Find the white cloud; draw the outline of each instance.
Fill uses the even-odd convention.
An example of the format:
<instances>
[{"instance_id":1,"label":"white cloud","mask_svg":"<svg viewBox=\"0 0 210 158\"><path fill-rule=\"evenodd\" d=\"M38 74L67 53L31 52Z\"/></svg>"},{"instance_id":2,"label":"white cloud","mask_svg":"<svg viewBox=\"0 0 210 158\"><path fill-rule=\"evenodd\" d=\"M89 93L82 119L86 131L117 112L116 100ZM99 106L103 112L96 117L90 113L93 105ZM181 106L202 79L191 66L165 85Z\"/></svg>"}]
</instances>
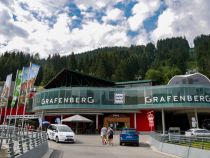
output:
<instances>
[{"instance_id":1,"label":"white cloud","mask_svg":"<svg viewBox=\"0 0 210 158\"><path fill-rule=\"evenodd\" d=\"M98 22L94 21L95 22L88 22L82 25L82 29L73 29L69 40L69 45L70 45L73 47L71 48L80 52L82 51L95 49L99 47L109 46L124 45L130 45L129 40L126 34L127 30L123 27L114 26L110 25L100 24ZM81 48L79 47L75 47L74 49L74 46L82 46Z\"/></svg>"},{"instance_id":2,"label":"white cloud","mask_svg":"<svg viewBox=\"0 0 210 158\"><path fill-rule=\"evenodd\" d=\"M36 1L33 5L32 3L28 4L26 0L22 1L21 2L25 5L26 9L20 7L20 1L16 1L10 7L13 9L8 9L8 14L12 13L16 15L17 21L14 21L11 17L5 16L5 21L12 19L11 25L13 25L17 28L21 28L23 30L17 30L14 35L14 38L8 41L4 39L3 43L7 42L7 46L1 47L1 51L10 50L24 50L28 52L34 53L39 52L42 57L46 57L52 53L68 54L72 52L76 52L76 53L95 49L99 47L109 46L130 45L130 40L127 35L127 31L126 22L124 22L122 26L113 26L109 24L100 23L94 19L95 15L94 13L84 14L84 18L80 27L81 28L72 28L72 20L78 19L75 17L71 17L65 12L57 13L56 8L52 7L52 5L50 9L41 3L41 1ZM122 11L111 7L106 8L111 12L106 16L106 20L118 20L118 18L122 18ZM53 10L55 12L56 20L54 24L50 27L45 19L47 17L49 17ZM22 38L21 35L21 31L29 33L28 37ZM33 16L32 11L37 14L39 18ZM105 1L101 1L105 6L109 4ZM0 39L4 37L2 31L0 34ZM91 19L88 18L90 15ZM47 13L48 9L50 11ZM100 4L102 7L102 3ZM66 8L63 10L67 10ZM15 31L13 28L13 32ZM9 31L7 30L5 33Z\"/></svg>"},{"instance_id":3,"label":"white cloud","mask_svg":"<svg viewBox=\"0 0 210 158\"><path fill-rule=\"evenodd\" d=\"M0 2L0 27L0 52L2 52L17 49L26 51L30 53L39 52L43 58L53 53L68 54L72 52L77 53L102 47L109 46L129 46L132 44L140 45L145 44L151 39L156 42L158 39L167 37L178 36L185 36L191 43L195 36L202 34L210 34L210 14L208 13L210 6L210 2L203 0L165 0L164 2L167 7L158 17L157 26L153 31L148 32L143 24L144 21L155 15L161 4L161 0L139 0L132 9L132 15L126 19L124 15L124 10L113 7L119 1L125 2L122 0L102 0L98 1L92 0L86 1L78 0L70 1L75 3L80 9L82 17L76 14L71 15L72 11L66 4L70 2L67 0L38 0L34 1L30 0L15 0L5 1L6 0ZM135 37L128 35L129 31L133 31L137 33ZM73 26L77 20L81 20L77 28ZM98 20L99 16L102 20Z\"/></svg>"},{"instance_id":4,"label":"white cloud","mask_svg":"<svg viewBox=\"0 0 210 158\"><path fill-rule=\"evenodd\" d=\"M1 25L0 34L1 34L5 36L5 38L10 39L11 39L15 36L17 36L25 38L28 36L28 33L20 27L16 26L14 22L13 24L13 19L10 14L9 14L7 10L3 10L1 11L0 12L0 27Z\"/></svg>"},{"instance_id":5,"label":"white cloud","mask_svg":"<svg viewBox=\"0 0 210 158\"><path fill-rule=\"evenodd\" d=\"M143 29L141 30L140 30L139 34L135 37L132 39L132 44L139 45L146 45L147 44L149 40L149 36L148 32L144 29Z\"/></svg>"},{"instance_id":6,"label":"white cloud","mask_svg":"<svg viewBox=\"0 0 210 158\"><path fill-rule=\"evenodd\" d=\"M174 14L171 10L172 9L167 9L167 10L163 12L164 13L159 16L157 26L158 26L152 33L152 38L155 42L156 41L159 39L167 37L172 37L173 35L172 24L175 20L176 16Z\"/></svg>"},{"instance_id":7,"label":"white cloud","mask_svg":"<svg viewBox=\"0 0 210 158\"><path fill-rule=\"evenodd\" d=\"M136 31L142 27L143 26L143 22L148 18L154 15L155 11L157 11L159 8L161 3L160 0L155 0L157 1L151 0L139 0L139 2L133 7L132 12L133 16L129 17L128 21L130 28L132 31Z\"/></svg>"},{"instance_id":8,"label":"white cloud","mask_svg":"<svg viewBox=\"0 0 210 158\"><path fill-rule=\"evenodd\" d=\"M81 10L85 10L91 7L94 9L99 9L100 11L100 9L108 6L112 6L117 3L121 1L119 0L97 0L99 1L93 0L85 0L87 1L81 0L74 0L75 4L77 4L77 5Z\"/></svg>"},{"instance_id":9,"label":"white cloud","mask_svg":"<svg viewBox=\"0 0 210 158\"><path fill-rule=\"evenodd\" d=\"M151 34L152 39L156 42L159 39L163 37L180 36L185 36L186 38L189 42L192 47L193 43L193 39L197 36L201 34L209 34L210 32L210 16L209 12L210 6L210 1L202 0L176 0L170 1L172 0L166 0L166 4L168 8L159 17L158 21L158 25L157 27Z\"/></svg>"},{"instance_id":10,"label":"white cloud","mask_svg":"<svg viewBox=\"0 0 210 158\"><path fill-rule=\"evenodd\" d=\"M123 20L124 19L123 15L123 11L117 8L109 8L111 9L107 9L106 13L107 15L103 17L103 21L108 22L108 21L112 21Z\"/></svg>"}]
</instances>

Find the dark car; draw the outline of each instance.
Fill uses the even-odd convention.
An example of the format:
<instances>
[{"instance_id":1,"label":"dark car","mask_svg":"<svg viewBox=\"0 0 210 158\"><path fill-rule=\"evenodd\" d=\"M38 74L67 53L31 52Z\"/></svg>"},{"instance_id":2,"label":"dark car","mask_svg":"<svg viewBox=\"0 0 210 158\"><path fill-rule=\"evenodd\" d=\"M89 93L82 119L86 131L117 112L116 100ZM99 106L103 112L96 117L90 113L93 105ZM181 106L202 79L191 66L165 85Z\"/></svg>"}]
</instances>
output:
<instances>
[{"instance_id":1,"label":"dark car","mask_svg":"<svg viewBox=\"0 0 210 158\"><path fill-rule=\"evenodd\" d=\"M137 146L139 146L139 132L134 128L125 128L121 131L120 138L120 145L129 144L133 144Z\"/></svg>"}]
</instances>

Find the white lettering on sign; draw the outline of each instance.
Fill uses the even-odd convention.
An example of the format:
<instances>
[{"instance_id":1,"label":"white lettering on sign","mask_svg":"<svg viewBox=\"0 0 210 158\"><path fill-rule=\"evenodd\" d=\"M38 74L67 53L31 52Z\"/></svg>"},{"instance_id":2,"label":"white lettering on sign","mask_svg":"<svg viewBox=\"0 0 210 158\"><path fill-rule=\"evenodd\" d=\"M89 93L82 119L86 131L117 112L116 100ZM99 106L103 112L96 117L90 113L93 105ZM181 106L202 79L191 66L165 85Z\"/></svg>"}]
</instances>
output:
<instances>
[{"instance_id":1,"label":"white lettering on sign","mask_svg":"<svg viewBox=\"0 0 210 158\"><path fill-rule=\"evenodd\" d=\"M158 96L150 97L146 97L144 98L145 102L145 104L161 103L177 102L205 102L209 103L210 101L210 97L209 95L201 96L197 95L191 96L192 95L189 95L185 96L164 96L156 97Z\"/></svg>"},{"instance_id":2,"label":"white lettering on sign","mask_svg":"<svg viewBox=\"0 0 210 158\"><path fill-rule=\"evenodd\" d=\"M69 98L65 97L67 98L53 98L47 99L49 98L43 99L41 99L41 103L42 105L51 104L77 104L81 103L86 104L93 104L95 101L93 97L67 97Z\"/></svg>"},{"instance_id":3,"label":"white lettering on sign","mask_svg":"<svg viewBox=\"0 0 210 158\"><path fill-rule=\"evenodd\" d=\"M125 94L123 93L115 93L114 96L114 103L117 104L124 104L125 102Z\"/></svg>"}]
</instances>

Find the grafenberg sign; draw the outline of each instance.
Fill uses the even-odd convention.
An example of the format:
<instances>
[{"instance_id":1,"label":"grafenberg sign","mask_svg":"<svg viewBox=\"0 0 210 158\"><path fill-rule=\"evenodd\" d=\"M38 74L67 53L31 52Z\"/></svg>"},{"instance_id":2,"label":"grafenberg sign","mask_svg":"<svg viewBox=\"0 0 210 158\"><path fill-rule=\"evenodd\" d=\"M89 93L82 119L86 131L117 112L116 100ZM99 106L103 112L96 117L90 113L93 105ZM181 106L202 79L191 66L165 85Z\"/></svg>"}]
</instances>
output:
<instances>
[{"instance_id":1,"label":"grafenberg sign","mask_svg":"<svg viewBox=\"0 0 210 158\"><path fill-rule=\"evenodd\" d=\"M65 98L59 97L61 98L56 97L55 98L51 98L41 99L41 103L42 105L53 104L93 104L95 102L93 97L63 97Z\"/></svg>"},{"instance_id":2,"label":"grafenberg sign","mask_svg":"<svg viewBox=\"0 0 210 158\"><path fill-rule=\"evenodd\" d=\"M149 104L162 103L173 103L171 102L175 103L178 102L176 103L183 102L203 102L210 103L210 96L208 95L203 96L203 95L188 95L184 96L161 96L145 97L145 104Z\"/></svg>"}]
</instances>

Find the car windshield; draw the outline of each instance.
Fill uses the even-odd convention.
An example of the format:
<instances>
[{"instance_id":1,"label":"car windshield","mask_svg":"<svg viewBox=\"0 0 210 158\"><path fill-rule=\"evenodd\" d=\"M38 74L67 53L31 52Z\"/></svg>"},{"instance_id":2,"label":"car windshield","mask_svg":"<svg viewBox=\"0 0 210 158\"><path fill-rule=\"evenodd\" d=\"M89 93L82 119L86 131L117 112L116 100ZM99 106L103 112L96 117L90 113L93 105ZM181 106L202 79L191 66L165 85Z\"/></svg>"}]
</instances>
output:
<instances>
[{"instance_id":1,"label":"car windshield","mask_svg":"<svg viewBox=\"0 0 210 158\"><path fill-rule=\"evenodd\" d=\"M72 132L72 129L70 127L66 126L58 126L58 130L61 132Z\"/></svg>"},{"instance_id":2,"label":"car windshield","mask_svg":"<svg viewBox=\"0 0 210 158\"><path fill-rule=\"evenodd\" d=\"M122 134L133 134L137 132L135 129L125 129L127 130L122 130Z\"/></svg>"}]
</instances>

